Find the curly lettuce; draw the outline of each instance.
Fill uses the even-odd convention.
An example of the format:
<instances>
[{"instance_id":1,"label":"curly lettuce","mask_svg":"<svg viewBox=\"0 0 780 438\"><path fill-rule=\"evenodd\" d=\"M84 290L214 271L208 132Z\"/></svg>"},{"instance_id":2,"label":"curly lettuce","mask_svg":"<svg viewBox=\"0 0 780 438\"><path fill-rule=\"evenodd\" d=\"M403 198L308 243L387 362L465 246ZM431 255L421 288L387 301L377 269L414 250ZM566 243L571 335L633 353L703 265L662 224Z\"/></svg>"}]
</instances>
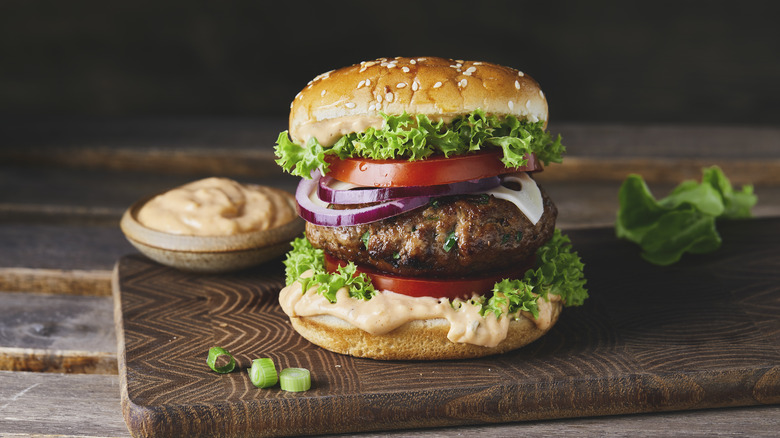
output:
<instances>
[{"instance_id":1,"label":"curly lettuce","mask_svg":"<svg viewBox=\"0 0 780 438\"><path fill-rule=\"evenodd\" d=\"M477 109L470 114L458 117L448 124L443 121L433 122L424 114L410 115L406 113L398 115L381 114L385 121L381 129L370 128L363 132L346 134L331 147L325 148L312 137L305 146L292 143L287 131L280 133L274 150L277 157L276 161L286 172L309 179L312 171L318 169L323 174L327 173L328 166L325 155L333 155L339 158L397 159L420 160L435 154L441 154L447 157L481 150L487 147L498 147L503 151L502 162L508 167L518 167L527 164L526 154L534 152L541 162L547 165L551 162L560 163L566 149L561 143L560 135L555 138L544 129L544 121L530 122L511 116L498 117Z\"/></svg>"},{"instance_id":2,"label":"curly lettuce","mask_svg":"<svg viewBox=\"0 0 780 438\"><path fill-rule=\"evenodd\" d=\"M367 275L363 273L357 273L357 267L351 261L345 266L340 266L335 273L329 273L325 268L323 250L314 248L305 237L300 237L293 240L291 244L293 249L289 251L286 258L283 262L285 266L286 284L290 284L297 280L301 284L304 291L315 285L317 286L317 291L333 303L336 302L336 292L343 287L347 287L352 298L367 300L374 295L376 291ZM312 275L303 278L303 274L311 269Z\"/></svg>"},{"instance_id":3,"label":"curly lettuce","mask_svg":"<svg viewBox=\"0 0 780 438\"><path fill-rule=\"evenodd\" d=\"M663 266L670 265L679 261L684 253L701 254L713 252L720 247L722 240L716 228L716 221L720 219L738 219L751 217L751 208L758 202L751 185L746 185L736 192L720 167L713 166L703 169L702 182L685 181L678 185L667 197L656 200L640 175L634 174L628 176L619 190L619 208L615 227L617 236L637 244L641 249L641 256L650 263Z\"/></svg>"},{"instance_id":4,"label":"curly lettuce","mask_svg":"<svg viewBox=\"0 0 780 438\"><path fill-rule=\"evenodd\" d=\"M497 317L504 311L510 314L515 314L520 311L528 311L538 318L538 298L548 299L548 295L552 294L560 296L565 306L581 306L588 297L588 293L585 287L584 265L577 253L573 251L569 237L561 233L560 229L556 229L552 238L537 250L535 267L527 271L522 279L510 280L505 279L495 285L493 291L493 295L484 302L481 313L493 312Z\"/></svg>"},{"instance_id":5,"label":"curly lettuce","mask_svg":"<svg viewBox=\"0 0 780 438\"><path fill-rule=\"evenodd\" d=\"M483 316L492 312L497 318L504 314L516 316L522 311L528 311L538 318L538 298L547 299L550 294L559 295L566 306L581 306L588 296L585 286L584 267L577 253L573 252L570 239L556 229L552 238L537 250L535 267L527 272L522 279L505 279L495 284L492 295L471 299L471 303L481 306L480 312ZM287 285L299 280L305 291L316 285L317 291L331 302L336 302L336 292L343 287L348 287L351 298L370 300L377 293L366 273L357 273L355 265L351 262L334 273L328 273L324 266L324 254L322 250L314 248L305 237L299 237L292 242L292 248L284 262ZM308 270L313 272L312 276L301 277Z\"/></svg>"}]
</instances>

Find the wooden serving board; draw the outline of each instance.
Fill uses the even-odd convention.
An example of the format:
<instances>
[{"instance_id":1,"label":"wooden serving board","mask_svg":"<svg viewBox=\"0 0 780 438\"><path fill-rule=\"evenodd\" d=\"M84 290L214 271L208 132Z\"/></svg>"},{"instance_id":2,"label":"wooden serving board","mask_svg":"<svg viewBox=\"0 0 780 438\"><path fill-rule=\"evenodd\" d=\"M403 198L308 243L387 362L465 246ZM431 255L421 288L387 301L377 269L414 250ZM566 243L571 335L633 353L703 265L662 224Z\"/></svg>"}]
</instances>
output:
<instances>
[{"instance_id":1,"label":"wooden serving board","mask_svg":"<svg viewBox=\"0 0 780 438\"><path fill-rule=\"evenodd\" d=\"M584 261L591 297L583 307L565 309L558 324L542 339L516 352L475 360L422 362L378 361L337 355L310 344L294 333L276 301L284 274L280 260L241 274L213 276L187 274L155 264L137 255L124 256L115 266L114 287L123 413L133 436L254 436L297 435L396 429L780 403L780 218L719 223L724 244L715 254L688 256L672 267L656 267L641 260L635 245L615 239L612 228L575 230L568 233ZM257 357L272 357L279 368L304 367L312 371L313 388L304 393L288 393L278 389L257 389L250 383L246 369ZM235 354L239 370L224 376L211 372L204 361L211 345L221 345Z\"/></svg>"}]
</instances>

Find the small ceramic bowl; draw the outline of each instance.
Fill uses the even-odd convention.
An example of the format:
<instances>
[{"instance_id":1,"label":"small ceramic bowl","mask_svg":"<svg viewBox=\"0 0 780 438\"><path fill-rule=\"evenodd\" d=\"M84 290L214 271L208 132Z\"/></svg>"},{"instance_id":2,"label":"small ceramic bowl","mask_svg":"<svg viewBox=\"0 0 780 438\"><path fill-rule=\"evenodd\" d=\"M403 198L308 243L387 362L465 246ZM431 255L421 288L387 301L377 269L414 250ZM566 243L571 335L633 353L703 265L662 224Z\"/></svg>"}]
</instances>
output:
<instances>
[{"instance_id":1,"label":"small ceramic bowl","mask_svg":"<svg viewBox=\"0 0 780 438\"><path fill-rule=\"evenodd\" d=\"M258 265L280 256L291 249L290 242L304 231L304 221L298 217L279 227L261 231L254 231L225 236L197 236L172 234L148 228L137 220L137 214L141 207L155 196L151 196L138 201L125 211L119 225L130 243L143 254L156 262L185 271L201 273L221 273L235 271ZM290 197L294 208L294 198Z\"/></svg>"}]
</instances>

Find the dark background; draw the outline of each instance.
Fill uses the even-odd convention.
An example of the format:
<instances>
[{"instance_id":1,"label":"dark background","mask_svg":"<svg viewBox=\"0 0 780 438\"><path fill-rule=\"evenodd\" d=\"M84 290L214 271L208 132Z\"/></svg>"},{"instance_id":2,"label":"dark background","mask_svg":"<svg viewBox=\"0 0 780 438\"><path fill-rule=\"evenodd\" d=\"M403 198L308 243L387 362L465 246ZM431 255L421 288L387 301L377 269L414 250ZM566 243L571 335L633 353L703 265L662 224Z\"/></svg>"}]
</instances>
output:
<instances>
[{"instance_id":1,"label":"dark background","mask_svg":"<svg viewBox=\"0 0 780 438\"><path fill-rule=\"evenodd\" d=\"M627 2L585 1L458 1L312 2L280 1L194 2L186 1L124 2L0 0L0 116L89 116L257 116L286 117L290 100L311 78L327 70L382 56L439 56L496 62L521 69L540 82L550 102L551 120L589 122L738 124L778 125L780 121L780 17L773 2L681 1Z\"/></svg>"}]
</instances>

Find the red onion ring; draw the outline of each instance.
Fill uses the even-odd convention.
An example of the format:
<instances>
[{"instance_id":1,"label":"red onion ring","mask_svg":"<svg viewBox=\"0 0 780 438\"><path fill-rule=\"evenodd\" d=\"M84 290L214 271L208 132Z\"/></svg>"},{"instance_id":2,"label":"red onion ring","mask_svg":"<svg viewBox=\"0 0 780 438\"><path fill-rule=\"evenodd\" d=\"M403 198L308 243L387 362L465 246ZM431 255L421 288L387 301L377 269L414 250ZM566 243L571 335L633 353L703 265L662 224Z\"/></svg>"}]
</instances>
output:
<instances>
[{"instance_id":1,"label":"red onion ring","mask_svg":"<svg viewBox=\"0 0 780 438\"><path fill-rule=\"evenodd\" d=\"M316 225L325 226L348 226L368 223L384 219L424 206L430 201L430 197L413 197L394 200L367 207L344 210L328 209L328 203L320 199L316 192L321 176L317 171L311 179L301 179L296 190L297 212L305 220Z\"/></svg>"},{"instance_id":2,"label":"red onion ring","mask_svg":"<svg viewBox=\"0 0 780 438\"><path fill-rule=\"evenodd\" d=\"M379 202L412 197L431 197L475 193L486 191L500 185L500 180L498 176L433 186L416 186L369 188L346 183L341 183L350 187L359 189L354 190L333 188L333 185L341 182L327 175L320 178L318 186L318 196L322 201L334 204L357 204Z\"/></svg>"}]
</instances>

